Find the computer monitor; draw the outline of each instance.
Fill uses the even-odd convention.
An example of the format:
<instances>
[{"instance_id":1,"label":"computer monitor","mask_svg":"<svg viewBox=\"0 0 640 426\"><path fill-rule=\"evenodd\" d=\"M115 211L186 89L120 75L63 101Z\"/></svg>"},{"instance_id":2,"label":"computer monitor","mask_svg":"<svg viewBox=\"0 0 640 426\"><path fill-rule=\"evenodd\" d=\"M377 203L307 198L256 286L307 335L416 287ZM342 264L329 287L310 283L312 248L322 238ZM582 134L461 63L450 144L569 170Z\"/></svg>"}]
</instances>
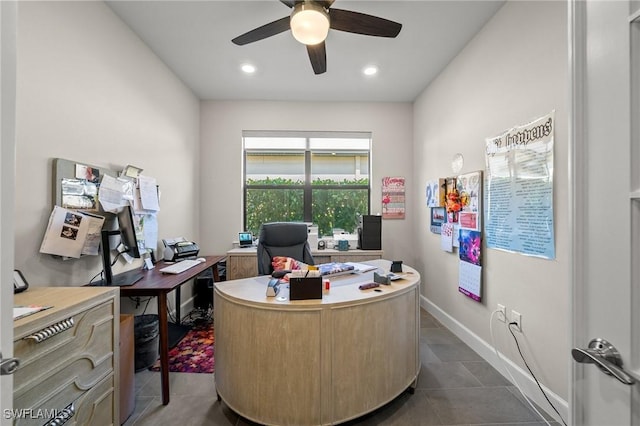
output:
<instances>
[{"instance_id":1,"label":"computer monitor","mask_svg":"<svg viewBox=\"0 0 640 426\"><path fill-rule=\"evenodd\" d=\"M125 206L117 215L119 229L122 243L125 247L125 252L135 258L140 258L140 254L138 244L132 210L130 206Z\"/></svg>"},{"instance_id":2,"label":"computer monitor","mask_svg":"<svg viewBox=\"0 0 640 426\"><path fill-rule=\"evenodd\" d=\"M100 286L129 286L134 284L138 281L143 278L144 274L139 270L133 270L113 275L112 268L110 236L120 235L122 243L125 249L124 253L136 258L140 258L140 254L135 229L132 210L130 206L125 206L117 215L118 225L118 229L113 231L105 230L102 231L102 247L103 279L90 284Z\"/></svg>"},{"instance_id":3,"label":"computer monitor","mask_svg":"<svg viewBox=\"0 0 640 426\"><path fill-rule=\"evenodd\" d=\"M253 242L252 232L240 232L239 235L239 247L243 248L252 246Z\"/></svg>"}]
</instances>

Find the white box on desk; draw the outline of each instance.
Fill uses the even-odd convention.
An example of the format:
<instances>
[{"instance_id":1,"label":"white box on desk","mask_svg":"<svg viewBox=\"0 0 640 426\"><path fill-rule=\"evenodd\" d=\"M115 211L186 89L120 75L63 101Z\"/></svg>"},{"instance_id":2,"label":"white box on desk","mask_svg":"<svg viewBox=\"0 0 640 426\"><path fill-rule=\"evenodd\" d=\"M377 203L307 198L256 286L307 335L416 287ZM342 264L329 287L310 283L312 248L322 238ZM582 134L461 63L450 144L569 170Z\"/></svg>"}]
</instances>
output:
<instances>
[{"instance_id":1,"label":"white box on desk","mask_svg":"<svg viewBox=\"0 0 640 426\"><path fill-rule=\"evenodd\" d=\"M311 250L313 250L317 249L318 245L318 233L309 233L308 236L308 242Z\"/></svg>"}]
</instances>

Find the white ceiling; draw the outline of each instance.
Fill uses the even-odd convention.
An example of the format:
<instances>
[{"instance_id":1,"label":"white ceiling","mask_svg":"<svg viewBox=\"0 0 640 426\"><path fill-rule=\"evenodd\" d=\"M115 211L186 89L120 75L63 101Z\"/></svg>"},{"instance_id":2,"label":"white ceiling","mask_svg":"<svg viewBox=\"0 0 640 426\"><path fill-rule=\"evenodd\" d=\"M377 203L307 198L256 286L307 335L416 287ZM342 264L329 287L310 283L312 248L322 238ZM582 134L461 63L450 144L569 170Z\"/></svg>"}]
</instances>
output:
<instances>
[{"instance_id":1,"label":"white ceiling","mask_svg":"<svg viewBox=\"0 0 640 426\"><path fill-rule=\"evenodd\" d=\"M147 0L143 1L107 1L108 5L168 66L202 100L292 100L315 101L413 101L498 10L505 1L463 0L429 1L424 0L402 1L337 0L332 7L374 15L401 23L403 27L397 38L371 37L331 30L326 41L327 72L318 76L313 73L305 47L293 39L289 31L243 46L232 44L231 39L257 27L289 15L291 10L277 0L244 1L218 1ZM378 65L379 73L372 77L365 77L361 71L368 64ZM242 73L239 68L246 61L258 67L253 76Z\"/></svg>"}]
</instances>

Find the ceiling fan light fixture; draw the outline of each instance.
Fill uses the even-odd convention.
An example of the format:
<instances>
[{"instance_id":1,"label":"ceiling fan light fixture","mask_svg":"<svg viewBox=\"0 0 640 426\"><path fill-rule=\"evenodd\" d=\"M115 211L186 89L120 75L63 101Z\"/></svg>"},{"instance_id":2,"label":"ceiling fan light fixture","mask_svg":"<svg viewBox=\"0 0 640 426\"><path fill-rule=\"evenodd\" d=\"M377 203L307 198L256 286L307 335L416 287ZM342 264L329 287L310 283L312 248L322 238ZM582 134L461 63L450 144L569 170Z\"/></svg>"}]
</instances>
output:
<instances>
[{"instance_id":1,"label":"ceiling fan light fixture","mask_svg":"<svg viewBox=\"0 0 640 426\"><path fill-rule=\"evenodd\" d=\"M314 45L322 42L326 39L330 26L328 13L322 6L305 2L296 4L290 18L290 25L292 33L295 39L301 43L307 45Z\"/></svg>"}]
</instances>

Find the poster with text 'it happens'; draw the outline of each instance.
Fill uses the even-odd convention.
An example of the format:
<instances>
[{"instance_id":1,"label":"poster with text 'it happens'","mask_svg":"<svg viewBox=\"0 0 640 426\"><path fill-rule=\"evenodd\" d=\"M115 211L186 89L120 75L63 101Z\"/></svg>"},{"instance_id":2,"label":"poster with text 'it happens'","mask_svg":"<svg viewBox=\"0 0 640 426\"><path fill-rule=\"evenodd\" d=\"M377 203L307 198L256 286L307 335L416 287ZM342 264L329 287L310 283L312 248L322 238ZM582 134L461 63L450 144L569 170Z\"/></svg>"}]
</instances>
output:
<instances>
[{"instance_id":1,"label":"poster with text 'it happens'","mask_svg":"<svg viewBox=\"0 0 640 426\"><path fill-rule=\"evenodd\" d=\"M553 204L554 111L523 126L515 127L498 136L486 140L485 198L484 202L486 243L487 247L549 259L555 259Z\"/></svg>"}]
</instances>

